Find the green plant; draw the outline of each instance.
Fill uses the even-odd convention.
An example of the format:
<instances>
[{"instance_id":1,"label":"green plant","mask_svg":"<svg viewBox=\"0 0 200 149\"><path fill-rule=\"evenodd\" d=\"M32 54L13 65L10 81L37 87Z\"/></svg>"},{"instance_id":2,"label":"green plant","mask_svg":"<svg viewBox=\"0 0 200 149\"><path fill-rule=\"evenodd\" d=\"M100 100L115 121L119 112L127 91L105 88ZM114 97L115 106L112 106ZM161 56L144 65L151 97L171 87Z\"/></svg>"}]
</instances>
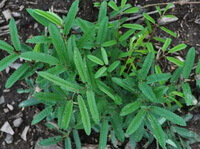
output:
<instances>
[{"instance_id":1,"label":"green plant","mask_svg":"<svg viewBox=\"0 0 200 149\"><path fill-rule=\"evenodd\" d=\"M36 124L44 119L47 119L47 125L49 129L57 129L60 135L40 141L40 145L50 145L65 140L65 149L71 149L71 140L69 136L73 135L75 142L77 148L81 148L81 144L78 131L83 129L87 135L90 135L92 130L96 132L100 132L99 145L99 149L104 149L109 138L115 146L118 140L124 142L125 138L129 138L132 147L144 137L148 140L144 147L147 147L155 138L162 148L181 148L180 136L184 137L180 132L187 133L187 130L175 125L186 126L186 121L175 113L178 109L180 112L183 105L191 106L195 104L196 100L191 91L189 83L187 82L191 72L195 57L195 48L190 48L184 62L173 57L173 53L177 52L186 48L186 44L180 44L172 48L170 46L172 39L168 38L154 37L155 30L160 29L172 36L176 37L176 34L163 26L159 26L153 18L146 13L143 13L146 25L125 23L126 19L125 14L137 13L139 8L126 4L126 0L122 0L121 5L117 6L112 0L108 4L113 9L108 18L107 14L107 2L101 2L97 23L93 23L76 17L78 10L78 0L76 0L72 5L67 16L63 19L51 12L47 12L36 9L27 9L30 15L40 23L48 28L49 35L45 34L28 39L26 42L34 45L34 48L20 43L14 19L9 23L12 46L3 41L0 41L0 48L11 54L0 61L0 71L4 70L8 65L20 58L24 60L24 64L7 79L6 88L10 88L16 81L25 79L31 90L19 90L19 92L29 92L31 97L19 104L22 106L30 106L42 103L46 108L33 118L32 124ZM163 60L174 63L175 71L163 72L159 64ZM164 11L157 7L158 12L162 18L170 6L169 4ZM163 45L158 50L154 49L153 41ZM41 91L34 91L34 83ZM196 133L190 132L195 138L199 137ZM109 18L117 18L119 20L109 21ZM34 81L27 79L33 76ZM57 127L52 123L57 122Z\"/></svg>"}]
</instances>

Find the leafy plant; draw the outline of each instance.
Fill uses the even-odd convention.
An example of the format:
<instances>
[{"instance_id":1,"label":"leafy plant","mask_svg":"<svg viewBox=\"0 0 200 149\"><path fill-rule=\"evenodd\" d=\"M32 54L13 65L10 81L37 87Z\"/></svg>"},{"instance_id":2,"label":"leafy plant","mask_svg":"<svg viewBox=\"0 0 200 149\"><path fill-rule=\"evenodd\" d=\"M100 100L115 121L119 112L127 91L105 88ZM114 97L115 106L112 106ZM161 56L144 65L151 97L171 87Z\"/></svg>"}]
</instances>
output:
<instances>
[{"instance_id":1,"label":"leafy plant","mask_svg":"<svg viewBox=\"0 0 200 149\"><path fill-rule=\"evenodd\" d=\"M109 139L108 135L111 134L111 142L116 146L116 140L123 142L128 137L132 147L143 138L149 141L143 146L146 147L155 139L162 148L181 148L181 137L185 138L187 130L178 126L186 126L185 120L180 116L176 114L177 110L181 111L182 106L190 106L196 104L196 99L193 95L187 79L189 78L193 67L195 56L195 50L193 47L189 49L185 61L175 58L173 54L188 47L183 43L171 48L171 38L154 37L155 29L159 29L176 38L176 34L163 26L159 26L153 18L146 13L143 13L146 25L127 23L124 15L138 12L139 8L126 4L126 0L122 0L120 7L113 1L101 3L97 22L93 23L76 17L79 1L76 0L72 5L67 16L63 19L52 12L47 12L36 9L27 9L30 15L40 23L48 28L49 35L44 35L36 36L25 41L33 46L33 48L25 44L21 44L17 32L17 28L13 19L11 20L9 25L13 47L4 41L0 41L0 48L11 54L0 61L0 71L4 70L10 64L20 58L24 60L24 64L9 77L6 84L6 88L11 88L16 81L26 79L26 83L31 87L27 90L18 90L18 92L29 92L31 97L19 105L25 107L43 103L46 108L33 118L32 124L38 123L44 119L47 119L47 125L49 129L57 129L60 135L42 140L39 144L44 146L56 143L65 140L65 148L71 148L71 141L70 134L74 138L76 147L81 149L81 143L78 131L83 129L88 136L93 131L100 132L99 143L99 148L104 149ZM159 64L164 60L171 64L174 68L174 72L170 71L163 71ZM160 16L163 17L170 6L169 4L164 11L157 7ZM161 45L159 49L154 48L153 42L157 42ZM107 12L107 5L113 10L108 17ZM190 131L194 139L200 136ZM200 67L199 63L195 72L199 74ZM116 18L118 16L118 20L110 21L110 18ZM27 79L34 75L35 80ZM35 86L40 89L35 90ZM53 125L52 121L58 125Z\"/></svg>"}]
</instances>

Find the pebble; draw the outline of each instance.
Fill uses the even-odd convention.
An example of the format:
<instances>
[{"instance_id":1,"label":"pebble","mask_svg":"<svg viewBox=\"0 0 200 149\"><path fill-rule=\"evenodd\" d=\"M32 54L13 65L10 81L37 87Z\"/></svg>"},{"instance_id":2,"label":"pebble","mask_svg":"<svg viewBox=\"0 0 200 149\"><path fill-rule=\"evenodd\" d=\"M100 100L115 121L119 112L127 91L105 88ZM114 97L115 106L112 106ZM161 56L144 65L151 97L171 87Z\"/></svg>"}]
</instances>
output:
<instances>
[{"instance_id":1,"label":"pebble","mask_svg":"<svg viewBox=\"0 0 200 149\"><path fill-rule=\"evenodd\" d=\"M21 135L21 138L25 141L27 141L27 133L29 129L30 126L26 126L23 131Z\"/></svg>"},{"instance_id":2,"label":"pebble","mask_svg":"<svg viewBox=\"0 0 200 149\"><path fill-rule=\"evenodd\" d=\"M12 105L8 104L7 105L8 108L11 112L14 108Z\"/></svg>"},{"instance_id":3,"label":"pebble","mask_svg":"<svg viewBox=\"0 0 200 149\"><path fill-rule=\"evenodd\" d=\"M10 9L7 9L2 12L2 13L4 16L6 20L7 21L12 18L11 12Z\"/></svg>"},{"instance_id":4,"label":"pebble","mask_svg":"<svg viewBox=\"0 0 200 149\"><path fill-rule=\"evenodd\" d=\"M161 25L165 25L176 21L179 19L176 17L168 17L164 16L159 19L158 20L158 24Z\"/></svg>"},{"instance_id":5,"label":"pebble","mask_svg":"<svg viewBox=\"0 0 200 149\"><path fill-rule=\"evenodd\" d=\"M8 122L9 121L6 121L1 128L0 131L13 135L14 135L14 132L12 128Z\"/></svg>"},{"instance_id":6,"label":"pebble","mask_svg":"<svg viewBox=\"0 0 200 149\"><path fill-rule=\"evenodd\" d=\"M5 102L5 98L6 97L2 96L0 98L0 105L4 103Z\"/></svg>"},{"instance_id":7,"label":"pebble","mask_svg":"<svg viewBox=\"0 0 200 149\"><path fill-rule=\"evenodd\" d=\"M7 108L2 109L4 110L4 113L8 113L9 111L9 109Z\"/></svg>"},{"instance_id":8,"label":"pebble","mask_svg":"<svg viewBox=\"0 0 200 149\"><path fill-rule=\"evenodd\" d=\"M23 120L22 118L18 118L13 121L13 125L16 127L18 127L22 124Z\"/></svg>"},{"instance_id":9,"label":"pebble","mask_svg":"<svg viewBox=\"0 0 200 149\"><path fill-rule=\"evenodd\" d=\"M13 141L13 136L9 134L7 134L5 140L5 141L7 144L11 144Z\"/></svg>"},{"instance_id":10,"label":"pebble","mask_svg":"<svg viewBox=\"0 0 200 149\"><path fill-rule=\"evenodd\" d=\"M35 148L33 149L63 149L63 148L55 144L54 145L46 146L40 146L39 143L42 139L43 138L39 138L36 143L35 146Z\"/></svg>"}]
</instances>

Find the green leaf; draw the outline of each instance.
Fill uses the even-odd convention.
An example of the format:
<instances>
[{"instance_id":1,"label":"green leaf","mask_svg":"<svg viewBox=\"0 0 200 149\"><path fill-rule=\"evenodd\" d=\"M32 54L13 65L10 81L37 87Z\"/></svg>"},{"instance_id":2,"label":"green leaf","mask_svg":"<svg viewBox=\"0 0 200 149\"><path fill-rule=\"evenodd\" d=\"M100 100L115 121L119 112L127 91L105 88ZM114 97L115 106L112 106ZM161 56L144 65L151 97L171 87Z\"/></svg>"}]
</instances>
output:
<instances>
[{"instance_id":1,"label":"green leaf","mask_svg":"<svg viewBox=\"0 0 200 149\"><path fill-rule=\"evenodd\" d=\"M84 35L79 39L77 46L78 45L77 47L80 49L84 47L86 44L89 39L90 41L90 39L92 36L95 30L95 26L91 26L86 33L82 34Z\"/></svg>"},{"instance_id":2,"label":"green leaf","mask_svg":"<svg viewBox=\"0 0 200 149\"><path fill-rule=\"evenodd\" d=\"M50 35L52 39L52 42L55 48L58 55L59 59L61 62L61 63L66 64L68 64L67 53L68 55L65 44L64 43L63 39L60 33L58 28L54 25L52 24L51 23L48 27Z\"/></svg>"},{"instance_id":3,"label":"green leaf","mask_svg":"<svg viewBox=\"0 0 200 149\"><path fill-rule=\"evenodd\" d=\"M104 65L104 62L102 60L95 56L91 55L87 55L88 59L95 63L100 65Z\"/></svg>"},{"instance_id":4,"label":"green leaf","mask_svg":"<svg viewBox=\"0 0 200 149\"><path fill-rule=\"evenodd\" d=\"M98 23L99 23L106 17L107 13L107 2L105 1L104 0L101 4L98 16Z\"/></svg>"},{"instance_id":5,"label":"green leaf","mask_svg":"<svg viewBox=\"0 0 200 149\"><path fill-rule=\"evenodd\" d=\"M112 99L113 99L116 104L121 104L121 101L122 99L116 95L115 95L113 90L101 81L97 81L97 85L99 89L107 95Z\"/></svg>"},{"instance_id":6,"label":"green leaf","mask_svg":"<svg viewBox=\"0 0 200 149\"><path fill-rule=\"evenodd\" d=\"M37 9L35 9L34 12L39 15L45 18L51 22L58 25L63 26L63 22L61 18L59 16L52 12L47 12Z\"/></svg>"},{"instance_id":7,"label":"green leaf","mask_svg":"<svg viewBox=\"0 0 200 149\"><path fill-rule=\"evenodd\" d=\"M139 83L139 87L138 85L139 88L142 92L150 101L154 102L158 102L158 100L155 95L155 94L150 86L146 83Z\"/></svg>"},{"instance_id":8,"label":"green leaf","mask_svg":"<svg viewBox=\"0 0 200 149\"><path fill-rule=\"evenodd\" d=\"M129 85L123 81L124 80L116 77L113 77L111 78L113 82L114 82L123 88L130 92L135 93L135 90Z\"/></svg>"},{"instance_id":9,"label":"green leaf","mask_svg":"<svg viewBox=\"0 0 200 149\"><path fill-rule=\"evenodd\" d=\"M153 115L149 114L148 117L148 119L151 125L153 130L153 134L161 146L161 147L165 148L166 142L165 134L161 126L158 122Z\"/></svg>"},{"instance_id":10,"label":"green leaf","mask_svg":"<svg viewBox=\"0 0 200 149\"><path fill-rule=\"evenodd\" d=\"M121 42L126 40L136 31L132 29L130 30L129 30L121 36L120 35L119 42Z\"/></svg>"},{"instance_id":11,"label":"green leaf","mask_svg":"<svg viewBox=\"0 0 200 149\"><path fill-rule=\"evenodd\" d=\"M115 40L112 40L105 42L101 45L104 47L109 47L117 44L117 41Z\"/></svg>"},{"instance_id":12,"label":"green leaf","mask_svg":"<svg viewBox=\"0 0 200 149\"><path fill-rule=\"evenodd\" d=\"M102 67L95 73L95 77L96 79L100 77L106 72L107 68L104 66Z\"/></svg>"},{"instance_id":13,"label":"green leaf","mask_svg":"<svg viewBox=\"0 0 200 149\"><path fill-rule=\"evenodd\" d=\"M167 59L168 60L173 63L177 65L178 66L183 67L184 63L185 62L183 62L178 59L168 56L166 57Z\"/></svg>"},{"instance_id":14,"label":"green leaf","mask_svg":"<svg viewBox=\"0 0 200 149\"><path fill-rule=\"evenodd\" d=\"M3 70L16 60L18 59L18 55L14 53L12 54L11 54L8 56L4 58L0 61L0 72Z\"/></svg>"},{"instance_id":15,"label":"green leaf","mask_svg":"<svg viewBox=\"0 0 200 149\"><path fill-rule=\"evenodd\" d=\"M182 67L178 67L174 72L170 80L171 83L178 81L178 80L182 73Z\"/></svg>"},{"instance_id":16,"label":"green leaf","mask_svg":"<svg viewBox=\"0 0 200 149\"><path fill-rule=\"evenodd\" d=\"M40 113L35 116L34 117L31 123L31 125L34 125L41 121L46 117L51 114L51 113L53 110L54 109L50 106L46 108L40 112Z\"/></svg>"},{"instance_id":17,"label":"green leaf","mask_svg":"<svg viewBox=\"0 0 200 149\"><path fill-rule=\"evenodd\" d=\"M119 9L115 2L113 1L109 1L108 6L110 6L113 10L118 11L119 11Z\"/></svg>"},{"instance_id":18,"label":"green leaf","mask_svg":"<svg viewBox=\"0 0 200 149\"><path fill-rule=\"evenodd\" d=\"M121 0L121 8L124 8L126 4L127 0Z\"/></svg>"},{"instance_id":19,"label":"green leaf","mask_svg":"<svg viewBox=\"0 0 200 149\"><path fill-rule=\"evenodd\" d=\"M126 131L127 134L130 135L136 131L139 127L144 119L146 115L146 113L145 109L140 109L140 110L137 114L133 119L128 127Z\"/></svg>"},{"instance_id":20,"label":"green leaf","mask_svg":"<svg viewBox=\"0 0 200 149\"><path fill-rule=\"evenodd\" d=\"M71 139L68 137L65 139L65 149L72 149Z\"/></svg>"},{"instance_id":21,"label":"green leaf","mask_svg":"<svg viewBox=\"0 0 200 149\"><path fill-rule=\"evenodd\" d=\"M190 48L186 56L186 59L183 67L183 71L182 74L183 78L187 79L188 78L189 78L191 72L194 64L195 58L195 48L193 47L191 48Z\"/></svg>"},{"instance_id":22,"label":"green leaf","mask_svg":"<svg viewBox=\"0 0 200 149\"><path fill-rule=\"evenodd\" d=\"M147 77L147 83L149 84L161 81L167 81L171 76L171 74L169 73L163 73L159 74L153 74Z\"/></svg>"},{"instance_id":23,"label":"green leaf","mask_svg":"<svg viewBox=\"0 0 200 149\"><path fill-rule=\"evenodd\" d=\"M85 83L87 81L86 76L86 71L83 61L81 54L78 48L75 48L74 55L74 62L79 75L83 83Z\"/></svg>"},{"instance_id":24,"label":"green leaf","mask_svg":"<svg viewBox=\"0 0 200 149\"><path fill-rule=\"evenodd\" d=\"M100 132L99 144L98 149L105 149L107 144L107 140L109 128L108 120L104 119L103 120L101 127Z\"/></svg>"},{"instance_id":25,"label":"green leaf","mask_svg":"<svg viewBox=\"0 0 200 149\"><path fill-rule=\"evenodd\" d=\"M16 50L19 51L21 50L21 46L18 33L17 31L17 27L14 19L11 19L9 25L9 29L11 37L11 40Z\"/></svg>"},{"instance_id":26,"label":"green leaf","mask_svg":"<svg viewBox=\"0 0 200 149\"><path fill-rule=\"evenodd\" d=\"M14 48L12 46L5 42L1 40L0 41L0 49L4 50L11 54L14 52Z\"/></svg>"},{"instance_id":27,"label":"green leaf","mask_svg":"<svg viewBox=\"0 0 200 149\"><path fill-rule=\"evenodd\" d=\"M112 63L108 68L108 72L112 73L111 72L113 71L119 66L121 62L120 61L116 61Z\"/></svg>"},{"instance_id":28,"label":"green leaf","mask_svg":"<svg viewBox=\"0 0 200 149\"><path fill-rule=\"evenodd\" d=\"M65 99L65 98L55 93L47 92L37 92L36 94L35 92L33 96L37 99L43 101L55 102L60 101Z\"/></svg>"},{"instance_id":29,"label":"green leaf","mask_svg":"<svg viewBox=\"0 0 200 149\"><path fill-rule=\"evenodd\" d=\"M68 128L72 114L73 106L73 101L71 100L66 103L62 117L62 125L61 125L63 129L67 130L66 129Z\"/></svg>"},{"instance_id":30,"label":"green leaf","mask_svg":"<svg viewBox=\"0 0 200 149\"><path fill-rule=\"evenodd\" d=\"M82 121L84 129L87 135L90 135L91 131L91 126L90 119L87 108L83 99L82 96L78 95L78 103L80 111Z\"/></svg>"},{"instance_id":31,"label":"green leaf","mask_svg":"<svg viewBox=\"0 0 200 149\"><path fill-rule=\"evenodd\" d=\"M27 8L29 9L26 9L31 16L37 21L44 26L48 27L48 26L51 22L47 19L35 13L35 10L33 9Z\"/></svg>"},{"instance_id":32,"label":"green leaf","mask_svg":"<svg viewBox=\"0 0 200 149\"><path fill-rule=\"evenodd\" d=\"M186 123L184 119L172 112L163 108L158 107L156 106L152 106L151 108L151 112L152 112L161 116L162 117L163 117L170 121L174 123L182 126L186 126Z\"/></svg>"},{"instance_id":33,"label":"green leaf","mask_svg":"<svg viewBox=\"0 0 200 149\"><path fill-rule=\"evenodd\" d=\"M55 144L61 141L62 140L62 136L58 135L60 136L51 137L46 139L41 140L39 143L40 146L47 146Z\"/></svg>"},{"instance_id":34,"label":"green leaf","mask_svg":"<svg viewBox=\"0 0 200 149\"><path fill-rule=\"evenodd\" d=\"M86 94L87 96L87 100L89 107L90 112L95 123L98 124L100 120L99 115L98 109L97 108L97 104L96 104L94 92L91 90L87 90Z\"/></svg>"},{"instance_id":35,"label":"green leaf","mask_svg":"<svg viewBox=\"0 0 200 149\"><path fill-rule=\"evenodd\" d=\"M152 23L155 24L155 21L151 16L144 12L143 15L143 17Z\"/></svg>"},{"instance_id":36,"label":"green leaf","mask_svg":"<svg viewBox=\"0 0 200 149\"><path fill-rule=\"evenodd\" d=\"M33 60L41 62L47 63L51 65L55 65L59 63L59 60L56 58L50 55L46 54L33 51L29 52L25 52L20 55L21 58L28 60Z\"/></svg>"},{"instance_id":37,"label":"green leaf","mask_svg":"<svg viewBox=\"0 0 200 149\"><path fill-rule=\"evenodd\" d=\"M81 144L81 143L78 131L77 130L73 130L73 138L75 142L76 148L78 149L82 149Z\"/></svg>"},{"instance_id":38,"label":"green leaf","mask_svg":"<svg viewBox=\"0 0 200 149\"><path fill-rule=\"evenodd\" d=\"M75 0L77 1L74 1L70 8L66 18L65 21L64 31L64 35L68 35L69 33L75 18L78 11L79 0Z\"/></svg>"},{"instance_id":39,"label":"green leaf","mask_svg":"<svg viewBox=\"0 0 200 149\"><path fill-rule=\"evenodd\" d=\"M103 60L106 66L107 64L108 66L109 61L108 63L108 56L106 51L102 46L101 51L101 53Z\"/></svg>"},{"instance_id":40,"label":"green leaf","mask_svg":"<svg viewBox=\"0 0 200 149\"><path fill-rule=\"evenodd\" d=\"M11 88L9 87L13 86L13 84L21 78L21 77L26 71L29 67L30 66L26 63L25 63L22 65L13 73L12 74L7 80L5 87L7 88Z\"/></svg>"},{"instance_id":41,"label":"green leaf","mask_svg":"<svg viewBox=\"0 0 200 149\"><path fill-rule=\"evenodd\" d=\"M142 106L142 101L140 100L136 100L135 102L127 104L125 107L124 106L120 113L120 116L125 116L131 113L132 113Z\"/></svg>"},{"instance_id":42,"label":"green leaf","mask_svg":"<svg viewBox=\"0 0 200 149\"><path fill-rule=\"evenodd\" d=\"M195 72L196 74L200 74L200 60L198 60L198 63L196 67Z\"/></svg>"},{"instance_id":43,"label":"green leaf","mask_svg":"<svg viewBox=\"0 0 200 149\"><path fill-rule=\"evenodd\" d=\"M131 8L130 8L124 11L125 15L126 14L138 13L139 12L139 8L137 7L133 7Z\"/></svg>"},{"instance_id":44,"label":"green leaf","mask_svg":"<svg viewBox=\"0 0 200 149\"><path fill-rule=\"evenodd\" d=\"M97 44L101 44L105 41L107 36L108 22L108 17L107 17L103 18L103 19L100 23L98 31L96 40Z\"/></svg>"},{"instance_id":45,"label":"green leaf","mask_svg":"<svg viewBox=\"0 0 200 149\"><path fill-rule=\"evenodd\" d=\"M144 27L142 25L136 24L123 24L122 27L131 29L136 30L144 30Z\"/></svg>"},{"instance_id":46,"label":"green leaf","mask_svg":"<svg viewBox=\"0 0 200 149\"><path fill-rule=\"evenodd\" d=\"M154 59L154 57L155 57L153 52L150 52L145 59L144 64L143 62L142 68L140 72L140 76L139 77L143 80L146 78L149 71L153 63Z\"/></svg>"},{"instance_id":47,"label":"green leaf","mask_svg":"<svg viewBox=\"0 0 200 149\"><path fill-rule=\"evenodd\" d=\"M74 92L78 92L81 88L80 86L74 83L72 83L59 77L53 75L47 72L38 72L39 75L53 83L68 91Z\"/></svg>"},{"instance_id":48,"label":"green leaf","mask_svg":"<svg viewBox=\"0 0 200 149\"><path fill-rule=\"evenodd\" d=\"M25 41L28 43L51 43L51 39L48 37L43 35L41 36L35 36L32 38Z\"/></svg>"},{"instance_id":49,"label":"green leaf","mask_svg":"<svg viewBox=\"0 0 200 149\"><path fill-rule=\"evenodd\" d=\"M176 38L177 37L176 33L175 33L172 31L164 27L160 27L160 29L164 30L163 31Z\"/></svg>"},{"instance_id":50,"label":"green leaf","mask_svg":"<svg viewBox=\"0 0 200 149\"><path fill-rule=\"evenodd\" d=\"M168 53L173 53L179 51L180 51L186 48L188 46L185 44L180 44L176 46L169 50Z\"/></svg>"},{"instance_id":51,"label":"green leaf","mask_svg":"<svg viewBox=\"0 0 200 149\"><path fill-rule=\"evenodd\" d=\"M166 51L169 46L171 43L172 39L170 38L166 38L166 39L162 48L162 51Z\"/></svg>"},{"instance_id":52,"label":"green leaf","mask_svg":"<svg viewBox=\"0 0 200 149\"><path fill-rule=\"evenodd\" d=\"M40 103L42 103L34 98L30 98L26 100L25 100L21 102L20 101L19 107L26 107L36 105Z\"/></svg>"},{"instance_id":53,"label":"green leaf","mask_svg":"<svg viewBox=\"0 0 200 149\"><path fill-rule=\"evenodd\" d=\"M111 120L110 121L113 129L116 135L119 140L119 141L124 142L125 136L125 134L123 130L123 121L122 117L117 114L119 113L116 113L112 112L115 113L111 116Z\"/></svg>"},{"instance_id":54,"label":"green leaf","mask_svg":"<svg viewBox=\"0 0 200 149\"><path fill-rule=\"evenodd\" d=\"M189 106L193 105L193 101L196 100L194 96L192 94L190 86L188 83L182 83L182 87L185 101L187 106Z\"/></svg>"}]
</instances>

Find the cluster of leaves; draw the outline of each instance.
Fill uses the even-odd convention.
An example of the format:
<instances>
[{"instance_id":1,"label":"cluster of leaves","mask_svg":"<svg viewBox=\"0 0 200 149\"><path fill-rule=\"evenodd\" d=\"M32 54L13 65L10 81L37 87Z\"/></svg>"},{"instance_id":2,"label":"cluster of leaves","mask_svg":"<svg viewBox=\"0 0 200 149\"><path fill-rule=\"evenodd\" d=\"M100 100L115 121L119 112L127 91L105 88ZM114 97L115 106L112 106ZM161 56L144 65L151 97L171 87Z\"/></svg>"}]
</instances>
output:
<instances>
[{"instance_id":1,"label":"cluster of leaves","mask_svg":"<svg viewBox=\"0 0 200 149\"><path fill-rule=\"evenodd\" d=\"M125 23L127 18L122 15L127 14L137 13L139 8L126 4L126 0L122 0L119 7L113 1L101 3L97 22L93 23L76 17L79 1L76 0L72 5L67 16L62 19L54 13L35 9L28 9L29 14L48 29L48 34L37 36L25 41L30 44L34 44L34 49L26 44L21 44L18 35L15 22L12 18L9 25L10 29L11 39L13 46L3 41L0 41L0 49L7 51L9 55L0 61L0 72L13 62L20 58L25 62L7 79L6 88L10 88L16 81L25 79L30 87L28 90L18 90L18 92L26 92L31 94L30 98L20 104L23 107L35 105L41 103L45 105L45 109L33 118L32 124L36 124L46 118L47 122L47 126L51 129L57 129L61 135L46 139L40 142L41 145L50 145L65 139L65 149L71 149L71 140L69 136L73 135L77 149L81 148L81 144L78 132L78 130L84 130L87 135L90 135L92 130L100 133L99 144L99 149L105 149L108 139L116 146L118 141L124 142L125 138L129 138L132 148L144 137L149 141L143 146L147 147L155 138L162 148L181 148L180 138L188 138L189 134L193 140L199 136L192 132L188 132L187 129L178 126L186 126L185 120L173 112L181 109L183 105L190 106L196 104L196 100L192 93L188 80L191 73L195 57L195 48L190 48L184 62L169 55L171 55L188 47L184 44L180 44L174 47L170 46L172 39L168 38L154 37L153 33L156 29L160 29L172 36L176 36L176 34L163 26L159 26L153 18L146 13L143 13L146 25L143 26L139 24ZM175 68L174 72L163 72L159 65L159 61L163 59L173 63ZM170 6L169 4L164 11L157 7L160 16L173 17L165 14ZM154 40L163 46L158 50L155 50L151 40ZM108 17L107 12L107 6L110 6L113 10ZM196 74L200 73L200 62L196 69ZM115 18L116 16L120 19L113 21L109 21L109 18ZM34 75L35 81L28 79ZM35 86L41 90L34 90ZM177 135L182 136L177 139Z\"/></svg>"}]
</instances>

